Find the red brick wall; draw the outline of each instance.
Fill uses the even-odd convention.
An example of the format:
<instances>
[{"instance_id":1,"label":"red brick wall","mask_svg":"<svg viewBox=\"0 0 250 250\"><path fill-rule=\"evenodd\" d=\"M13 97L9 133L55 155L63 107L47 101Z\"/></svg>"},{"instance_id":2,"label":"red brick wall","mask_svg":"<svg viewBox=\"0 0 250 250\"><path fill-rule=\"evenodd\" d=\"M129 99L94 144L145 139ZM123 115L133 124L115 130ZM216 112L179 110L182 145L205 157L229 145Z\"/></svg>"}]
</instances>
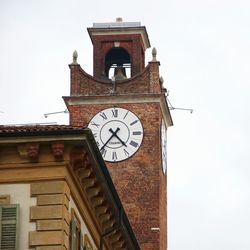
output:
<instances>
[{"instance_id":1,"label":"red brick wall","mask_svg":"<svg viewBox=\"0 0 250 250\"><path fill-rule=\"evenodd\" d=\"M144 130L144 136L142 144L139 150L130 158L124 161L116 163L107 163L107 165L116 188L135 233L137 237L142 250L166 250L166 236L167 228L166 205L166 177L163 173L161 165L161 160L160 131L162 115L159 103L142 103L116 104L99 104L67 105L70 112L70 124L77 126L86 126L93 116L101 110L115 106L128 109L135 113L141 119ZM131 94L129 95L138 94L161 93L161 87L159 79L159 62L150 62L143 72L132 78L117 84L117 95ZM82 70L79 65L70 65L71 71L71 96L84 96L85 101L90 97L101 95L106 97L108 101L112 96L110 92L112 88L111 82L102 81L89 75ZM152 231L151 228L160 228L160 231Z\"/></svg>"},{"instance_id":2,"label":"red brick wall","mask_svg":"<svg viewBox=\"0 0 250 250\"><path fill-rule=\"evenodd\" d=\"M161 87L159 81L159 62L151 63L139 74L134 77L128 79L123 81L117 81L116 86L117 94L140 94L157 93L161 93ZM110 95L112 88L112 82L107 80L108 81L101 80L93 77L88 74L78 65L70 65L71 71L71 96L81 96Z\"/></svg>"},{"instance_id":3,"label":"red brick wall","mask_svg":"<svg viewBox=\"0 0 250 250\"><path fill-rule=\"evenodd\" d=\"M159 201L160 213L160 249L167 249L167 171L166 174L163 174L163 171L161 171L160 176L160 197L161 197Z\"/></svg>"},{"instance_id":4,"label":"red brick wall","mask_svg":"<svg viewBox=\"0 0 250 250\"><path fill-rule=\"evenodd\" d=\"M139 117L142 122L144 131L144 138L141 146L134 156L124 161L116 163L107 163L107 165L116 188L121 199L126 212L141 246L141 249L167 249L159 247L160 239L159 232L151 231L151 227L161 227L161 232L165 232L166 222L166 208L165 201L166 193L165 189L166 185L163 181L161 162L160 131L161 117L159 103L149 103L147 104L118 104L115 106L128 109L132 111ZM114 106L106 104L104 105L88 105L71 107L71 125L86 126L88 122L94 114L106 108ZM161 246L166 246L162 242Z\"/></svg>"},{"instance_id":5,"label":"red brick wall","mask_svg":"<svg viewBox=\"0 0 250 250\"><path fill-rule=\"evenodd\" d=\"M105 57L110 49L114 48L114 42L120 42L120 47L126 49L129 54L132 60L131 64L132 66L131 71L131 75L134 76L143 70L145 66L145 55L143 47L142 39L140 34L131 34L129 35L105 35L93 36L92 43L93 41L94 53L93 67L94 71L94 77L101 78L102 74L104 70L105 61Z\"/></svg>"}]
</instances>

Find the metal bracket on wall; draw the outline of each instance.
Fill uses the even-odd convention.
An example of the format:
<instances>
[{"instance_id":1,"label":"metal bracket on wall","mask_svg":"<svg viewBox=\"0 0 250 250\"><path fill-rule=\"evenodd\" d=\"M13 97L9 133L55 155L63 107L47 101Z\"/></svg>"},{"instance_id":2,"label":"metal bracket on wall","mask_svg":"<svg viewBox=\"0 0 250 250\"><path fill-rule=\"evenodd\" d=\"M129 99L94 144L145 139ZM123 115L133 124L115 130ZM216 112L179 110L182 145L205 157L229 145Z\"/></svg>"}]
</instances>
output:
<instances>
[{"instance_id":1,"label":"metal bracket on wall","mask_svg":"<svg viewBox=\"0 0 250 250\"><path fill-rule=\"evenodd\" d=\"M169 92L168 90L166 97L167 102L169 105L169 109L172 110L177 110L188 111L192 114L194 110L189 108L178 108L173 106L169 100L168 95L169 97Z\"/></svg>"}]
</instances>

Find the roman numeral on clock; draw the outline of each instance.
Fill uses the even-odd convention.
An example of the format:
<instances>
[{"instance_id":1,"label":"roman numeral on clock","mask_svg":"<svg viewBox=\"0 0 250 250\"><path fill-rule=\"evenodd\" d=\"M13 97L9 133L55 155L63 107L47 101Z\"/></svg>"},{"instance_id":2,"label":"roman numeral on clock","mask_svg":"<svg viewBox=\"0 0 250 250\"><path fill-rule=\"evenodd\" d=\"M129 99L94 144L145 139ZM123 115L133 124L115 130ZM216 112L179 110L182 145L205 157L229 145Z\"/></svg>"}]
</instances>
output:
<instances>
[{"instance_id":1,"label":"roman numeral on clock","mask_svg":"<svg viewBox=\"0 0 250 250\"><path fill-rule=\"evenodd\" d=\"M125 119L129 112L130 111L127 111L123 118L123 121Z\"/></svg>"},{"instance_id":2,"label":"roman numeral on clock","mask_svg":"<svg viewBox=\"0 0 250 250\"><path fill-rule=\"evenodd\" d=\"M112 112L112 117L113 117L117 118L118 116L118 110L117 109L113 109Z\"/></svg>"},{"instance_id":3,"label":"roman numeral on clock","mask_svg":"<svg viewBox=\"0 0 250 250\"><path fill-rule=\"evenodd\" d=\"M125 156L128 157L129 156L129 152L125 149L123 149Z\"/></svg>"},{"instance_id":4,"label":"roman numeral on clock","mask_svg":"<svg viewBox=\"0 0 250 250\"><path fill-rule=\"evenodd\" d=\"M140 131L135 131L131 134L136 135L141 135L143 133Z\"/></svg>"},{"instance_id":5,"label":"roman numeral on clock","mask_svg":"<svg viewBox=\"0 0 250 250\"><path fill-rule=\"evenodd\" d=\"M143 139L143 128L139 117L131 111L121 107L113 106L102 110L95 115L89 122L88 127L92 130L93 136L100 151L101 155L105 161L110 162L114 162L116 163L128 159L134 155L140 147Z\"/></svg>"},{"instance_id":6,"label":"roman numeral on clock","mask_svg":"<svg viewBox=\"0 0 250 250\"><path fill-rule=\"evenodd\" d=\"M100 115L103 119L103 120L107 120L107 117L105 113L103 112L101 112Z\"/></svg>"},{"instance_id":7,"label":"roman numeral on clock","mask_svg":"<svg viewBox=\"0 0 250 250\"><path fill-rule=\"evenodd\" d=\"M103 147L100 151L100 152L104 158L106 155L107 150L104 148Z\"/></svg>"},{"instance_id":8,"label":"roman numeral on clock","mask_svg":"<svg viewBox=\"0 0 250 250\"><path fill-rule=\"evenodd\" d=\"M138 143L132 140L131 140L129 144L134 147L137 148L138 147Z\"/></svg>"},{"instance_id":9,"label":"roman numeral on clock","mask_svg":"<svg viewBox=\"0 0 250 250\"><path fill-rule=\"evenodd\" d=\"M92 125L98 128L100 127L100 124L98 124L93 121L92 122L91 120L90 125Z\"/></svg>"},{"instance_id":10,"label":"roman numeral on clock","mask_svg":"<svg viewBox=\"0 0 250 250\"><path fill-rule=\"evenodd\" d=\"M139 120L136 120L131 123L130 122L130 126L131 126L137 123Z\"/></svg>"},{"instance_id":11,"label":"roman numeral on clock","mask_svg":"<svg viewBox=\"0 0 250 250\"><path fill-rule=\"evenodd\" d=\"M112 154L112 160L115 161L117 160L117 155L116 151L113 151Z\"/></svg>"}]
</instances>

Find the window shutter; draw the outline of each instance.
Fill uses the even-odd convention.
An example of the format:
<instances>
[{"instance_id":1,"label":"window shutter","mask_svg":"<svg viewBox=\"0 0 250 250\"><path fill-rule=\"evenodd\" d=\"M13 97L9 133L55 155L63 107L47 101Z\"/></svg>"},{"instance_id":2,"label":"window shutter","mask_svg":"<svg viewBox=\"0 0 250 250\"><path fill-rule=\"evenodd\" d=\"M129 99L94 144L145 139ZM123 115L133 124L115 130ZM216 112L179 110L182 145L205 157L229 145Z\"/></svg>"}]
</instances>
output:
<instances>
[{"instance_id":1,"label":"window shutter","mask_svg":"<svg viewBox=\"0 0 250 250\"><path fill-rule=\"evenodd\" d=\"M83 245L83 235L81 231L80 233L80 250L84 250Z\"/></svg>"},{"instance_id":2,"label":"window shutter","mask_svg":"<svg viewBox=\"0 0 250 250\"><path fill-rule=\"evenodd\" d=\"M12 204L10 205L0 205L0 249L3 250L17 250L17 245L18 229L19 205L17 204Z\"/></svg>"},{"instance_id":3,"label":"window shutter","mask_svg":"<svg viewBox=\"0 0 250 250\"><path fill-rule=\"evenodd\" d=\"M76 220L72 219L71 222L71 250L78 250L76 249L77 243L77 227Z\"/></svg>"}]
</instances>

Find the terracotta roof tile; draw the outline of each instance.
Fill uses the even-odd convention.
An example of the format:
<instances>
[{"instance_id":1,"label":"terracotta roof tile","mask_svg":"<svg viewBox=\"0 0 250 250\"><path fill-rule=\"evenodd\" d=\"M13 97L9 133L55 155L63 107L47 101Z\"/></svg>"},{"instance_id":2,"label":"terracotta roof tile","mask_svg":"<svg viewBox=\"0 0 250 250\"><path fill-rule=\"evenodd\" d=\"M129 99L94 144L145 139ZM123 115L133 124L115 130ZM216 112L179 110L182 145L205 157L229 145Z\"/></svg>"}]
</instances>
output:
<instances>
[{"instance_id":1,"label":"terracotta roof tile","mask_svg":"<svg viewBox=\"0 0 250 250\"><path fill-rule=\"evenodd\" d=\"M32 125L20 126L18 125L14 126L10 126L0 125L0 136L2 135L14 133L15 134L29 133L44 132L51 132L51 133L56 132L77 131L85 129L82 127L74 127L67 125Z\"/></svg>"}]
</instances>

